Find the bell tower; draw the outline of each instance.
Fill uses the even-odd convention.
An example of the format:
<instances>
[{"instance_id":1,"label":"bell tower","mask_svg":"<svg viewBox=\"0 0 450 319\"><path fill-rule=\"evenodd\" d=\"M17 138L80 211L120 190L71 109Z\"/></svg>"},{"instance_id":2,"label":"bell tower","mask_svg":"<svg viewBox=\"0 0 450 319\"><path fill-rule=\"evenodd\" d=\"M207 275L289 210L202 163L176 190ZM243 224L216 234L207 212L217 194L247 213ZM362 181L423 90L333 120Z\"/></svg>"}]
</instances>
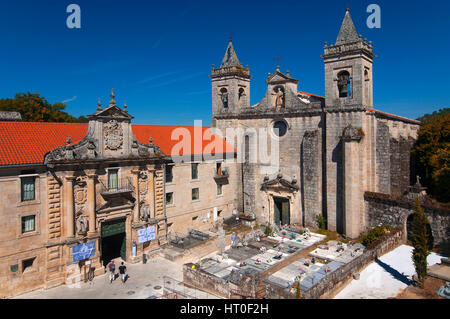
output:
<instances>
[{"instance_id":1,"label":"bell tower","mask_svg":"<svg viewBox=\"0 0 450 319\"><path fill-rule=\"evenodd\" d=\"M250 107L250 78L251 78L248 66L245 68L241 65L238 59L232 43L231 38L226 49L225 55L219 68L215 68L212 64L211 78L212 84L212 105L213 123L215 115L220 115L239 112L240 108Z\"/></svg>"},{"instance_id":2,"label":"bell tower","mask_svg":"<svg viewBox=\"0 0 450 319\"><path fill-rule=\"evenodd\" d=\"M343 21L335 44L329 46L325 43L323 56L325 67L325 84L326 108L337 108L348 109L373 107L373 88L372 67L374 55L372 51L371 41L368 42L359 35L358 35L350 14L348 8Z\"/></svg>"}]
</instances>

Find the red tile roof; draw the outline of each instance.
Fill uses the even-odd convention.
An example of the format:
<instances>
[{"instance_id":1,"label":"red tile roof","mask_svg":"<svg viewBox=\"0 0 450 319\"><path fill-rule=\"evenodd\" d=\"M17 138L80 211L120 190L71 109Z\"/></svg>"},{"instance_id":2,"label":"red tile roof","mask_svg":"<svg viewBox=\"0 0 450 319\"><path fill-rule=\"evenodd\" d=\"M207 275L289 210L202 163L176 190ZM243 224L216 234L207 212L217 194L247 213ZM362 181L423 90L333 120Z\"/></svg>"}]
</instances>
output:
<instances>
[{"instance_id":1,"label":"red tile roof","mask_svg":"<svg viewBox=\"0 0 450 319\"><path fill-rule=\"evenodd\" d=\"M368 112L372 112L377 113L383 115L387 117L393 118L405 121L417 124L420 124L420 121L415 120L404 117L399 116L391 114L377 110L373 109L367 109Z\"/></svg>"},{"instance_id":2,"label":"red tile roof","mask_svg":"<svg viewBox=\"0 0 450 319\"><path fill-rule=\"evenodd\" d=\"M159 146L164 154L173 156L180 155L207 154L233 153L237 152L232 146L228 144L221 138L217 136L211 137L211 132L209 127L180 126L170 125L132 125L132 130L139 142L146 144L149 144L149 138L153 137L153 143ZM190 142L186 144L186 148L181 148L181 141L185 138L189 138ZM196 141L199 147L197 147L195 143Z\"/></svg>"},{"instance_id":3,"label":"red tile roof","mask_svg":"<svg viewBox=\"0 0 450 319\"><path fill-rule=\"evenodd\" d=\"M47 123L25 122L0 122L0 166L12 165L35 164L39 164L43 163L45 154L54 149L61 146L66 145L66 140L70 135L73 144L77 143L86 135L88 127L88 123ZM204 134L210 127L204 127L200 128L202 133L194 135L194 126L170 126L148 125L132 125L133 132L140 143L149 144L150 135L153 139L153 143L159 146L162 152L168 155L183 155L198 154L197 149L194 149L194 136L201 146L200 152L203 154L220 153L234 153L235 149L233 148L222 139L216 136L212 141ZM192 147L181 148L174 148L182 138L180 137L172 140L171 136L174 131L179 131L182 135L189 133Z\"/></svg>"},{"instance_id":4,"label":"red tile roof","mask_svg":"<svg viewBox=\"0 0 450 319\"><path fill-rule=\"evenodd\" d=\"M299 93L308 95L316 97L323 99L325 99L325 97L309 93L300 91L296 91Z\"/></svg>"}]
</instances>

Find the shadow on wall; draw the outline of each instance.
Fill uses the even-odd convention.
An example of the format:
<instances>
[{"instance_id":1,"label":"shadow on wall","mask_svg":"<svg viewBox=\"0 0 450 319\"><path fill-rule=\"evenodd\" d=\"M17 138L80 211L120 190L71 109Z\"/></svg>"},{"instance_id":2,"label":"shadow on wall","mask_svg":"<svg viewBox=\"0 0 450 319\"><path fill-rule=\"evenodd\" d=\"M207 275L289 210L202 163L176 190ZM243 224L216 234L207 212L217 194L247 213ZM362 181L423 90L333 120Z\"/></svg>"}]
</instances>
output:
<instances>
[{"instance_id":1,"label":"shadow on wall","mask_svg":"<svg viewBox=\"0 0 450 319\"><path fill-rule=\"evenodd\" d=\"M450 241L448 240L438 245L437 246L437 253L438 253L444 256L449 257L450 255ZM447 229L447 232L450 232L450 229Z\"/></svg>"},{"instance_id":2,"label":"shadow on wall","mask_svg":"<svg viewBox=\"0 0 450 319\"><path fill-rule=\"evenodd\" d=\"M344 233L344 209L343 205L344 201L344 195L343 191L344 183L344 178L343 155L343 144L341 139L335 148L332 153L332 162L336 162L336 231L341 234Z\"/></svg>"}]
</instances>

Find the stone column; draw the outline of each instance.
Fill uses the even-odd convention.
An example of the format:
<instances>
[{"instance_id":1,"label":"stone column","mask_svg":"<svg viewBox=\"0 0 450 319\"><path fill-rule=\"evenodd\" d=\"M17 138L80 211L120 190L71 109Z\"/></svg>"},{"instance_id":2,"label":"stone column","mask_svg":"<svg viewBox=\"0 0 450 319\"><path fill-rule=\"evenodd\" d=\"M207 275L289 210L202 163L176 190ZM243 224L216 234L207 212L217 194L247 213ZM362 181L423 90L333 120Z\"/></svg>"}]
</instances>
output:
<instances>
[{"instance_id":1,"label":"stone column","mask_svg":"<svg viewBox=\"0 0 450 319\"><path fill-rule=\"evenodd\" d=\"M92 234L96 233L96 216L95 209L96 205L95 190L95 181L96 175L93 173L89 173L91 174L87 174L88 178L87 185L87 202L86 204L89 217L89 229L88 234Z\"/></svg>"},{"instance_id":2,"label":"stone column","mask_svg":"<svg viewBox=\"0 0 450 319\"><path fill-rule=\"evenodd\" d=\"M66 182L64 186L65 192L64 204L66 215L65 213L66 223L66 231L65 233L66 237L75 237L75 228L74 200L73 185L75 178L74 176L66 176L64 181Z\"/></svg>"},{"instance_id":3,"label":"stone column","mask_svg":"<svg viewBox=\"0 0 450 319\"><path fill-rule=\"evenodd\" d=\"M140 203L139 194L139 175L140 171L138 170L132 170L131 172L134 176L133 178L135 190L135 199L136 199L134 208L133 217L133 221L134 223L138 223L139 221L139 214L140 206L139 201Z\"/></svg>"}]
</instances>

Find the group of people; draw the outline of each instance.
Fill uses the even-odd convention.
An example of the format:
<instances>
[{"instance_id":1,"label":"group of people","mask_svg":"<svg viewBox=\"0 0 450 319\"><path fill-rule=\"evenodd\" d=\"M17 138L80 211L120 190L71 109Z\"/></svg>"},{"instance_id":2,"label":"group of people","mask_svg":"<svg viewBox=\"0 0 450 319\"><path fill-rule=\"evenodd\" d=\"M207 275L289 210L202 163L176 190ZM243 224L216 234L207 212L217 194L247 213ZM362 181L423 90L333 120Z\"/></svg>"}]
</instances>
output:
<instances>
[{"instance_id":1,"label":"group of people","mask_svg":"<svg viewBox=\"0 0 450 319\"><path fill-rule=\"evenodd\" d=\"M110 274L110 283L111 283L115 280L116 276L115 270L116 268L116 266L113 259L108 265L108 267ZM125 267L124 262L121 262L121 264L119 267L119 273L122 283L126 283L125 282L127 278L126 269L126 265Z\"/></svg>"}]
</instances>

